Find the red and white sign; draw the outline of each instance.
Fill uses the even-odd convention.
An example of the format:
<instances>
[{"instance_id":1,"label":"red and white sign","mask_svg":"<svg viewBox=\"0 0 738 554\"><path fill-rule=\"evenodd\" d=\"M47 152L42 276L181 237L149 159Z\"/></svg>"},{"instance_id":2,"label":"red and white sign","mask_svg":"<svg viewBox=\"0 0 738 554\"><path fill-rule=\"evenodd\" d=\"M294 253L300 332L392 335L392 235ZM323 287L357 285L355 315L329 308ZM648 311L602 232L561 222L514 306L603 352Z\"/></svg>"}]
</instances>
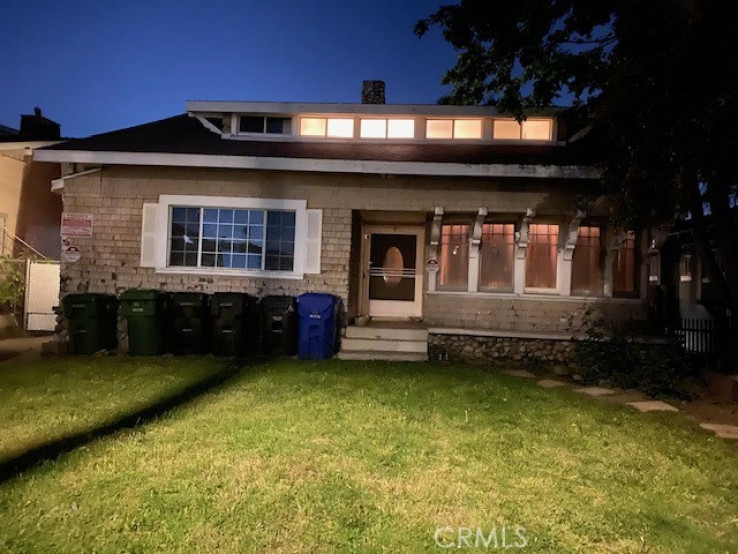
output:
<instances>
[{"instance_id":1,"label":"red and white sign","mask_svg":"<svg viewBox=\"0 0 738 554\"><path fill-rule=\"evenodd\" d=\"M93 234L93 215L88 213L75 213L63 212L61 220L61 235L63 238L72 237L91 238Z\"/></svg>"}]
</instances>

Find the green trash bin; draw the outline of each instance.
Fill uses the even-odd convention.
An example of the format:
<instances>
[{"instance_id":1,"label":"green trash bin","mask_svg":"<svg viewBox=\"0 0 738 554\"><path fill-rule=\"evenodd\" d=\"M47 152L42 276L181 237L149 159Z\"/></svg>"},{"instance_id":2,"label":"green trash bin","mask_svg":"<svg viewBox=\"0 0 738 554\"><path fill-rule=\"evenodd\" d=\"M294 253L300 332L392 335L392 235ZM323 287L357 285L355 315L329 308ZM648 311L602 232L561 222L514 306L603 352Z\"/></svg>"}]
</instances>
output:
<instances>
[{"instance_id":1,"label":"green trash bin","mask_svg":"<svg viewBox=\"0 0 738 554\"><path fill-rule=\"evenodd\" d=\"M66 295L62 301L63 310L68 323L69 349L72 354L91 354L103 350L114 350L117 346L117 299L112 295L89 293L75 293Z\"/></svg>"},{"instance_id":2,"label":"green trash bin","mask_svg":"<svg viewBox=\"0 0 738 554\"><path fill-rule=\"evenodd\" d=\"M121 314L126 317L128 330L129 354L136 356L152 356L164 354L164 329L165 295L157 290L127 290L120 295Z\"/></svg>"}]
</instances>

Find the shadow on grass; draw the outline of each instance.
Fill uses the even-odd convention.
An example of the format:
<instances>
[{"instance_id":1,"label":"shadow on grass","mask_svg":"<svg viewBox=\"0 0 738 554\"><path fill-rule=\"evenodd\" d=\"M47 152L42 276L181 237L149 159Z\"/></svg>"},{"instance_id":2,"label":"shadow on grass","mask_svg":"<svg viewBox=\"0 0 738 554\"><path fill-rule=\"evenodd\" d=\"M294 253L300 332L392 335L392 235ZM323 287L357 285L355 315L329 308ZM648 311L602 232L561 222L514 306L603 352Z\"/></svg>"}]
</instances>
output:
<instances>
[{"instance_id":1,"label":"shadow on grass","mask_svg":"<svg viewBox=\"0 0 738 554\"><path fill-rule=\"evenodd\" d=\"M118 418L95 429L69 435L32 448L22 453L0 462L0 485L43 461L54 459L79 447L122 430L133 428L147 423L173 409L189 402L223 385L252 362L248 360L228 360L221 371L207 378L188 386L176 394L163 398L144 408Z\"/></svg>"}]
</instances>

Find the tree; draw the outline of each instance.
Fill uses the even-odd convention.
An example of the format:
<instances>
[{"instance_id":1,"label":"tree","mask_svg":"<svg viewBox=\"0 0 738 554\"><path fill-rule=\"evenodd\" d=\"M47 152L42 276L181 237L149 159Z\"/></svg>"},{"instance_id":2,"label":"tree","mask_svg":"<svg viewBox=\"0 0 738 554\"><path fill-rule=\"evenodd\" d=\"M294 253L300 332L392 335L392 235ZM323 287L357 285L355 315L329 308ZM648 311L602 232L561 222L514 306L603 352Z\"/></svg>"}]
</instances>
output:
<instances>
[{"instance_id":1,"label":"tree","mask_svg":"<svg viewBox=\"0 0 738 554\"><path fill-rule=\"evenodd\" d=\"M734 318L738 312L738 244L736 240L736 179L734 170L738 141L738 24L730 3L717 0L664 0L657 2L630 0L520 0L516 3L491 0L461 0L458 4L444 6L416 24L415 33L421 37L433 26L440 27L446 40L458 51L457 64L444 75L443 83L452 85L452 92L439 102L459 104L490 104L521 119L528 110L548 107L568 98L571 106L561 114L567 120L589 118L601 145L602 188L617 198L616 214L623 224L635 226L655 225L674 219L675 213L691 214L696 245L709 277ZM738 326L734 324L732 334L733 355L738 344ZM713 308L713 315L725 323L727 311Z\"/></svg>"}]
</instances>

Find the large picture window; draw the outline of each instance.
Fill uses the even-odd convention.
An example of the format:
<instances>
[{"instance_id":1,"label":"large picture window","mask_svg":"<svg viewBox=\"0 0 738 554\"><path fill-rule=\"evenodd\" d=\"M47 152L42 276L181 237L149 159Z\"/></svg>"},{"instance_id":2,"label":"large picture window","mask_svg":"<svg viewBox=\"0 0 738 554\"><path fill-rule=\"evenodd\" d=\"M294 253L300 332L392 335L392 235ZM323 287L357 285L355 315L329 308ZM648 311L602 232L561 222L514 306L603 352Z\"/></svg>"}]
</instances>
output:
<instances>
[{"instance_id":1,"label":"large picture window","mask_svg":"<svg viewBox=\"0 0 738 554\"><path fill-rule=\"evenodd\" d=\"M296 217L293 210L233 209L228 208L171 206L169 266L201 268L222 268L292 272L294 267Z\"/></svg>"},{"instance_id":2,"label":"large picture window","mask_svg":"<svg viewBox=\"0 0 738 554\"><path fill-rule=\"evenodd\" d=\"M514 249L515 229L513 223L491 223L483 225L480 249L480 266L479 289L486 291L511 291L513 286Z\"/></svg>"},{"instance_id":3,"label":"large picture window","mask_svg":"<svg viewBox=\"0 0 738 554\"><path fill-rule=\"evenodd\" d=\"M461 224L450 224L441 226L439 287L449 290L467 290L468 284L469 242L469 225Z\"/></svg>"},{"instance_id":4,"label":"large picture window","mask_svg":"<svg viewBox=\"0 0 738 554\"><path fill-rule=\"evenodd\" d=\"M572 276L571 285L572 293L582 295L598 295L602 293L603 285L601 228L594 226L580 226L572 260Z\"/></svg>"},{"instance_id":5,"label":"large picture window","mask_svg":"<svg viewBox=\"0 0 738 554\"><path fill-rule=\"evenodd\" d=\"M559 226L554 224L533 224L529 225L528 244L526 255L526 287L534 289L555 289L557 285L557 254Z\"/></svg>"}]
</instances>

